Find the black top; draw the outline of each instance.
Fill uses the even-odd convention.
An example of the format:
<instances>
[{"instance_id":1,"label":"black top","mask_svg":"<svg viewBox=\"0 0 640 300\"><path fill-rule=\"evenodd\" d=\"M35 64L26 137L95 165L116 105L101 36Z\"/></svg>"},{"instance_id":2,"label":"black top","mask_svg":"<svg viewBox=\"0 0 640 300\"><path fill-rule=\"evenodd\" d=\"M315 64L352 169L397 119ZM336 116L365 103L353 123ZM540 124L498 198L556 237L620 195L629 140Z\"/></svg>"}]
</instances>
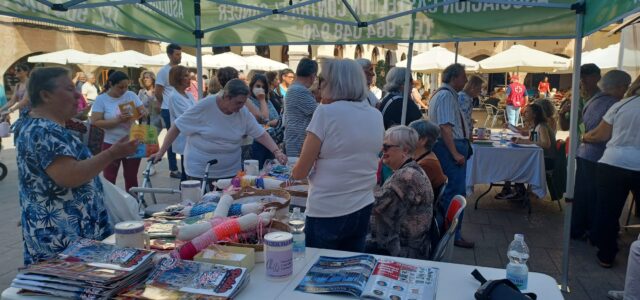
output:
<instances>
[{"instance_id":1,"label":"black top","mask_svg":"<svg viewBox=\"0 0 640 300\"><path fill-rule=\"evenodd\" d=\"M401 123L402 111L402 105L403 101L401 93L391 92L386 95L381 101L379 108L382 113L383 111L383 119L385 130L395 125L399 125ZM407 125L413 121L420 119L423 117L421 112L416 103L409 98L407 101L407 112L406 123Z\"/></svg>"}]
</instances>

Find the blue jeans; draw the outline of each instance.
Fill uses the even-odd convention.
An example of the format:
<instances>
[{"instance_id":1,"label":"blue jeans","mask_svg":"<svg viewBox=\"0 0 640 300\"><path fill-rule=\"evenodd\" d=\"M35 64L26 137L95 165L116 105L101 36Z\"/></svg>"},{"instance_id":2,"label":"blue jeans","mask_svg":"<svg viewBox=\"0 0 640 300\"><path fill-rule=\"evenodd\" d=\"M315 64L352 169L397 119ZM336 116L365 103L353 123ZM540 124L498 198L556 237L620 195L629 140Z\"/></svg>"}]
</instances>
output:
<instances>
[{"instance_id":1,"label":"blue jeans","mask_svg":"<svg viewBox=\"0 0 640 300\"><path fill-rule=\"evenodd\" d=\"M506 108L506 112L508 123L514 126L517 126L520 116L520 107L516 107L512 105L507 105Z\"/></svg>"},{"instance_id":2,"label":"blue jeans","mask_svg":"<svg viewBox=\"0 0 640 300\"><path fill-rule=\"evenodd\" d=\"M450 203L455 195L466 196L466 163L461 166L457 165L453 157L442 139L438 139L433 148L433 152L437 157L445 174L448 178L448 183L444 191L438 208L441 213L440 216L445 216ZM468 141L455 139L454 141L457 152L466 157L468 154ZM461 239L461 233L460 233L463 216L463 214L461 214L456 230L456 240ZM442 220L437 221L442 222Z\"/></svg>"},{"instance_id":3,"label":"blue jeans","mask_svg":"<svg viewBox=\"0 0 640 300\"><path fill-rule=\"evenodd\" d=\"M262 169L264 164L267 159L274 159L274 155L264 146L257 141L254 140L251 152L252 158L259 161L259 168Z\"/></svg>"},{"instance_id":4,"label":"blue jeans","mask_svg":"<svg viewBox=\"0 0 640 300\"><path fill-rule=\"evenodd\" d=\"M369 222L373 204L371 204L357 211L347 215L338 217L326 218L307 217L305 230L306 238L306 246L318 248L357 252L363 252L365 248L365 244L366 236L369 230Z\"/></svg>"},{"instance_id":5,"label":"blue jeans","mask_svg":"<svg viewBox=\"0 0 640 300\"><path fill-rule=\"evenodd\" d=\"M167 151L167 155L169 164L169 167L170 171L178 171L176 155L172 150L172 147L170 146ZM161 109L161 115L167 131L170 129L171 125L170 113L168 109Z\"/></svg>"}]
</instances>

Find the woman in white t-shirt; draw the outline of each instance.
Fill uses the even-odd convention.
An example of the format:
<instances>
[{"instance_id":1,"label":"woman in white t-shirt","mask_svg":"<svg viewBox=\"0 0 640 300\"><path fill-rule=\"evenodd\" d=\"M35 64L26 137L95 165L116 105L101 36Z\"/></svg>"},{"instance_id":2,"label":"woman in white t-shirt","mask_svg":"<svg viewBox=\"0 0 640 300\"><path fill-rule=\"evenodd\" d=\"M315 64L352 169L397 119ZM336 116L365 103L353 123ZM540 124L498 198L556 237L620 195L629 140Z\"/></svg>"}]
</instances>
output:
<instances>
[{"instance_id":1,"label":"woman in white t-shirt","mask_svg":"<svg viewBox=\"0 0 640 300\"><path fill-rule=\"evenodd\" d=\"M147 115L142 103L136 94L128 90L130 81L127 75L119 70L111 74L108 79L106 92L97 97L92 107L91 120L92 124L103 129L105 133L102 149L103 151L120 141L128 139L130 130L135 121ZM140 162L140 158L123 158L114 161L104 169L104 177L111 182L115 184L119 168L121 163L123 164L126 192L132 187L138 186L137 174Z\"/></svg>"},{"instance_id":2,"label":"woman in white t-shirt","mask_svg":"<svg viewBox=\"0 0 640 300\"><path fill-rule=\"evenodd\" d=\"M250 136L270 150L281 163L286 163L287 158L273 141L270 136L245 106L250 90L244 81L237 79L232 79L225 86L223 92L209 96L201 100L175 120L165 138L163 144L158 153L153 156L155 162L159 161L172 143L182 134L187 137L184 152L186 157L185 170L190 178L199 180L203 178L207 162L216 158L219 162L210 170L209 179L213 181L223 178L230 178L236 175L241 169L241 146L244 134Z\"/></svg>"},{"instance_id":3,"label":"woman in white t-shirt","mask_svg":"<svg viewBox=\"0 0 640 300\"><path fill-rule=\"evenodd\" d=\"M311 247L360 252L364 250L374 196L373 192L376 182L376 174L378 163L378 155L383 143L384 130L382 114L364 100L369 92L361 66L351 59L326 61L322 68L322 83L320 87L323 105L318 106L307 129L307 135L303 145L301 155L292 172L292 178L298 180L308 178L310 187L306 208L307 221L305 230L306 236L306 244Z\"/></svg>"},{"instance_id":4,"label":"woman in white t-shirt","mask_svg":"<svg viewBox=\"0 0 640 300\"><path fill-rule=\"evenodd\" d=\"M169 108L171 123L175 123L175 120L183 114L183 113L196 104L194 96L185 90L191 85L191 77L189 71L186 67L179 65L172 67L169 73L169 84L174 88L169 97ZM181 181L187 180L187 177L184 166L185 159L185 152L186 136L180 133L172 144L172 148L174 152L181 155L181 168L182 174Z\"/></svg>"},{"instance_id":5,"label":"woman in white t-shirt","mask_svg":"<svg viewBox=\"0 0 640 300\"><path fill-rule=\"evenodd\" d=\"M630 191L637 197L640 193L640 117L640 77L638 77L630 87L626 98L612 105L596 128L584 134L582 143L596 143L608 141L604 153L598 162L596 183L597 195L597 201L596 208L598 212L595 222L595 231L592 241L594 241L599 250L597 256L600 266L610 269L618 251L617 238L619 227L619 219Z\"/></svg>"}]
</instances>

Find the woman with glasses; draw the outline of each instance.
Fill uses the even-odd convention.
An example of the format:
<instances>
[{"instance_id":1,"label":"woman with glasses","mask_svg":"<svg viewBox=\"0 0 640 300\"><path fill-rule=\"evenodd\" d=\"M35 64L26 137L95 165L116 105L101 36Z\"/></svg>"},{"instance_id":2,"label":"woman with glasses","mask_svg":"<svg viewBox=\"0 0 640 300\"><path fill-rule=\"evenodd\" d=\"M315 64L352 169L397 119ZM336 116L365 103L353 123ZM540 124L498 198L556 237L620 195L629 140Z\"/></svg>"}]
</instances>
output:
<instances>
[{"instance_id":1,"label":"woman with glasses","mask_svg":"<svg viewBox=\"0 0 640 300\"><path fill-rule=\"evenodd\" d=\"M310 247L360 252L364 250L372 205L374 201L373 190L376 182L377 156L382 144L384 129L382 117L379 111L369 105L365 100L368 93L368 89L362 68L355 61L347 59L330 59L323 64L321 91L322 104L317 107L309 124L300 157L292 172L292 178L297 180L309 178L309 193L306 208L306 244Z\"/></svg>"},{"instance_id":2,"label":"woman with glasses","mask_svg":"<svg viewBox=\"0 0 640 300\"><path fill-rule=\"evenodd\" d=\"M107 84L108 89L97 97L92 107L91 122L105 131L102 150L105 151L118 142L128 139L131 127L137 119L145 118L147 114L142 103L136 94L128 90L130 81L127 75L120 71L115 71L109 77ZM137 175L140 162L140 158L123 158L112 161L104 170L104 177L115 185L120 164L123 164L126 192L132 187L138 187Z\"/></svg>"},{"instance_id":3,"label":"woman with glasses","mask_svg":"<svg viewBox=\"0 0 640 300\"><path fill-rule=\"evenodd\" d=\"M16 76L19 80L18 84L15 87L15 91L9 102L4 106L0 110L1 111L8 110L8 113L11 113L17 110L23 109L27 110L30 106L30 102L27 93L27 87L29 76L30 68L28 64L24 63L18 63L15 68L16 72Z\"/></svg>"},{"instance_id":4,"label":"woman with glasses","mask_svg":"<svg viewBox=\"0 0 640 300\"><path fill-rule=\"evenodd\" d=\"M428 258L431 242L428 234L433 216L433 205L434 197L432 187L429 179L422 168L413 158L414 153L419 139L418 133L413 129L403 125L390 127L385 134L384 140L382 161L395 171L383 185L375 190L375 201L371 215L371 234L367 239L367 252L392 256L424 259Z\"/></svg>"}]
</instances>

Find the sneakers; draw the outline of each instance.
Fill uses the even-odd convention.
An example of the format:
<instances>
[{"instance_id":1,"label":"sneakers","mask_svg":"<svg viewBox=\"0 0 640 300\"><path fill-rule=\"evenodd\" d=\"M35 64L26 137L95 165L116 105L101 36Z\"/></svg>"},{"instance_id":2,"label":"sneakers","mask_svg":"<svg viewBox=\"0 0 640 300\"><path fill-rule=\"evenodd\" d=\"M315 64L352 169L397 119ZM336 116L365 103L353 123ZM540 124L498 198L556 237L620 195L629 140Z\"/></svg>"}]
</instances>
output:
<instances>
[{"instance_id":1,"label":"sneakers","mask_svg":"<svg viewBox=\"0 0 640 300\"><path fill-rule=\"evenodd\" d=\"M611 290L610 292L609 290L607 295L609 299L616 300L623 300L624 298L624 291L619 291Z\"/></svg>"},{"instance_id":2,"label":"sneakers","mask_svg":"<svg viewBox=\"0 0 640 300\"><path fill-rule=\"evenodd\" d=\"M462 248L470 249L474 248L475 244L474 242L468 241L462 238L454 241L454 246Z\"/></svg>"},{"instance_id":3,"label":"sneakers","mask_svg":"<svg viewBox=\"0 0 640 300\"><path fill-rule=\"evenodd\" d=\"M171 171L170 173L170 177L172 178L181 179L182 175L182 173L181 172L176 170L177 171Z\"/></svg>"},{"instance_id":4,"label":"sneakers","mask_svg":"<svg viewBox=\"0 0 640 300\"><path fill-rule=\"evenodd\" d=\"M509 199L513 197L517 196L517 193L510 190L504 190L495 196L495 199L503 200L505 199Z\"/></svg>"},{"instance_id":5,"label":"sneakers","mask_svg":"<svg viewBox=\"0 0 640 300\"><path fill-rule=\"evenodd\" d=\"M152 176L156 174L156 171L154 167L152 165L149 170L149 176Z\"/></svg>"}]
</instances>

